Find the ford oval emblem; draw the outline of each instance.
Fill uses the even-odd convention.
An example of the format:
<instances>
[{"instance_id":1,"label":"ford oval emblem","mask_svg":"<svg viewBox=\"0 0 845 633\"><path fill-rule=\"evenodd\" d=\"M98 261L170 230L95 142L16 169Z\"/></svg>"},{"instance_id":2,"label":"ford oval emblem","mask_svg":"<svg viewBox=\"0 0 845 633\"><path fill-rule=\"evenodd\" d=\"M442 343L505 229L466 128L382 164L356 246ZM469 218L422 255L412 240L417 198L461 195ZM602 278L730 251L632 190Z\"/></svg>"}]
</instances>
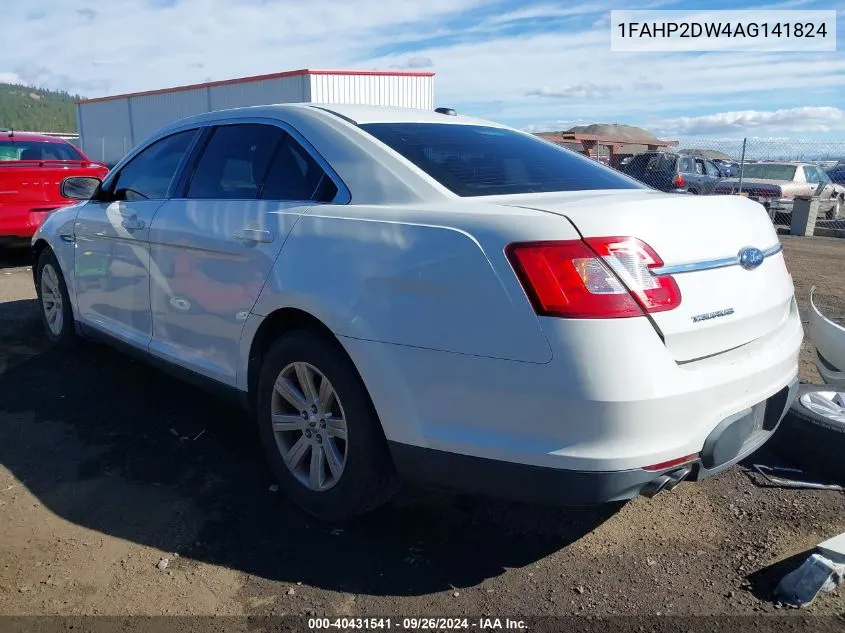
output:
<instances>
[{"instance_id":1,"label":"ford oval emblem","mask_svg":"<svg viewBox=\"0 0 845 633\"><path fill-rule=\"evenodd\" d=\"M752 247L742 249L739 253L739 262L742 267L747 270L753 270L760 266L764 260L764 254L760 249Z\"/></svg>"}]
</instances>

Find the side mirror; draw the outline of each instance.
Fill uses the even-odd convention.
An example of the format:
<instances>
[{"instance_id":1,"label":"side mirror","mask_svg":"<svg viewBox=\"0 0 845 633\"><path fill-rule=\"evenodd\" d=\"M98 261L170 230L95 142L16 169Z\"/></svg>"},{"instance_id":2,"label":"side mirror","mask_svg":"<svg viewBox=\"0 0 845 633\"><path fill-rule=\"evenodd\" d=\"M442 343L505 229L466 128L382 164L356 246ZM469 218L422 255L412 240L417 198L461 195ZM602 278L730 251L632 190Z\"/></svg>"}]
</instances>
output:
<instances>
[{"instance_id":1,"label":"side mirror","mask_svg":"<svg viewBox=\"0 0 845 633\"><path fill-rule=\"evenodd\" d=\"M78 176L74 177L69 177L64 179L61 184L61 195L66 198L74 200L90 200L95 195L101 184L101 180L95 177Z\"/></svg>"}]
</instances>

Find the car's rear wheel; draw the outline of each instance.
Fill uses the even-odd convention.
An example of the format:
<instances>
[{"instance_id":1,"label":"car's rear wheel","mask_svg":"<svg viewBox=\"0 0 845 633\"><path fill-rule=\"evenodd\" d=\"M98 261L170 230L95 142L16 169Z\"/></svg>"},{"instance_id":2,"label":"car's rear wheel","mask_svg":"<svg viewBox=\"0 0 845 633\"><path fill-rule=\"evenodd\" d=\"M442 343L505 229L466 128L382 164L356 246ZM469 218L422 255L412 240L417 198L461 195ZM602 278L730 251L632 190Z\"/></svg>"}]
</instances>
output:
<instances>
[{"instance_id":1,"label":"car's rear wheel","mask_svg":"<svg viewBox=\"0 0 845 633\"><path fill-rule=\"evenodd\" d=\"M296 331L285 335L273 344L263 363L259 382L257 409L260 435L270 464L281 487L297 505L314 516L329 521L344 520L373 509L388 500L397 487L394 470L380 424L363 383L343 350L326 336L312 331Z\"/></svg>"},{"instance_id":2,"label":"car's rear wheel","mask_svg":"<svg viewBox=\"0 0 845 633\"><path fill-rule=\"evenodd\" d=\"M59 264L55 255L51 249L47 248L41 252L38 259L36 273L37 284L36 289L39 303L41 318L48 338L54 343L61 346L68 346L76 341L76 335L72 309L66 284Z\"/></svg>"}]
</instances>

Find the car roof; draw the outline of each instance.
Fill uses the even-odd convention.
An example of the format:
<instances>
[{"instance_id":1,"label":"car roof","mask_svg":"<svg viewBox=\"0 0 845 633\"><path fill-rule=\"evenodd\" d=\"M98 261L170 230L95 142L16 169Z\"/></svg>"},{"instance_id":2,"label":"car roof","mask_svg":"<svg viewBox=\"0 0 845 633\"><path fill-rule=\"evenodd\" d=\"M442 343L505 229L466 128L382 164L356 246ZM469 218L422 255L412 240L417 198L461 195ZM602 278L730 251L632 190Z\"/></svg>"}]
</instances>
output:
<instances>
[{"instance_id":1,"label":"car roof","mask_svg":"<svg viewBox=\"0 0 845 633\"><path fill-rule=\"evenodd\" d=\"M320 116L340 118L350 123L357 125L372 123L426 123L480 125L490 127L503 128L507 126L485 120L459 115L448 115L429 110L414 108L358 105L309 103L284 103L241 107L198 114L174 122L164 129L181 127L186 124L203 123L234 118L255 116L278 117L287 112L307 110Z\"/></svg>"},{"instance_id":2,"label":"car roof","mask_svg":"<svg viewBox=\"0 0 845 633\"><path fill-rule=\"evenodd\" d=\"M0 130L0 141L16 140L23 141L34 141L55 143L62 144L68 144L68 141L64 139L47 135L31 132L20 132L16 131Z\"/></svg>"},{"instance_id":3,"label":"car roof","mask_svg":"<svg viewBox=\"0 0 845 633\"><path fill-rule=\"evenodd\" d=\"M504 127L499 124L485 120L457 114L453 115L440 113L433 110L427 110L416 108L342 104L323 104L315 103L304 106L333 113L357 124L382 123L433 123L479 125L495 127Z\"/></svg>"}]
</instances>

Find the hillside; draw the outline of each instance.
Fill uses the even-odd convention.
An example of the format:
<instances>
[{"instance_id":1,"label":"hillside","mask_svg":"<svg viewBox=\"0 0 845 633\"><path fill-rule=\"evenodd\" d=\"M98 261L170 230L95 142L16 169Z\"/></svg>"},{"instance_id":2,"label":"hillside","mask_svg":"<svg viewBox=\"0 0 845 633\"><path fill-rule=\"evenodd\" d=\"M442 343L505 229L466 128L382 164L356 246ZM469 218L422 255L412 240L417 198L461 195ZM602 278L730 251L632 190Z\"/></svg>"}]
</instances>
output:
<instances>
[{"instance_id":1,"label":"hillside","mask_svg":"<svg viewBox=\"0 0 845 633\"><path fill-rule=\"evenodd\" d=\"M74 100L80 98L76 95L71 95L65 92L52 91L20 85L0 83L0 129L7 128L28 131L63 132L76 132L76 117Z\"/></svg>"}]
</instances>

